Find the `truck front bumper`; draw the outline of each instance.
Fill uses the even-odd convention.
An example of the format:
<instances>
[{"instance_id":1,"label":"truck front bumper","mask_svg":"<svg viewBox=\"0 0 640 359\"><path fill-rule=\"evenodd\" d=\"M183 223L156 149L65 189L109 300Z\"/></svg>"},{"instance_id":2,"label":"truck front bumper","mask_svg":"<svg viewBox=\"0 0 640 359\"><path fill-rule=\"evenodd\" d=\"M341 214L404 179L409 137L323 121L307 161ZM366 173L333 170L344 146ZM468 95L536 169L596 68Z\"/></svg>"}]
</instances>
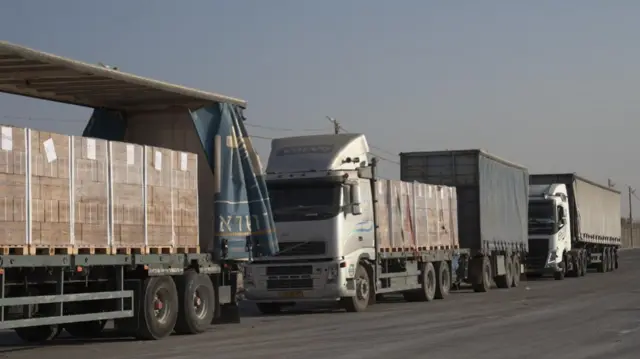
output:
<instances>
[{"instance_id":1,"label":"truck front bumper","mask_svg":"<svg viewBox=\"0 0 640 359\"><path fill-rule=\"evenodd\" d=\"M346 268L340 268L338 262L321 262L311 263L294 263L281 264L277 263L265 264L250 264L250 275L244 278L244 300L249 302L262 303L336 302L341 298L355 295L355 289L353 285L353 280L348 280Z\"/></svg>"}]
</instances>

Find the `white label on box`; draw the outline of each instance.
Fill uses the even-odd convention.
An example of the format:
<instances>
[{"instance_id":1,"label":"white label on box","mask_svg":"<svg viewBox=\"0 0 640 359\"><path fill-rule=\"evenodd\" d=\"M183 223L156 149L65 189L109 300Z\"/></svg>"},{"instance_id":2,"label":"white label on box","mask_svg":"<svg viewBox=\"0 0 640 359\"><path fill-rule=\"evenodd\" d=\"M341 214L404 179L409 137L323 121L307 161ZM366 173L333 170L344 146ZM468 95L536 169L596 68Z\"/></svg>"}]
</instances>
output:
<instances>
[{"instance_id":1,"label":"white label on box","mask_svg":"<svg viewBox=\"0 0 640 359\"><path fill-rule=\"evenodd\" d=\"M90 138L86 138L86 148L87 158L91 160L95 160L96 158L96 143L95 139Z\"/></svg>"},{"instance_id":2,"label":"white label on box","mask_svg":"<svg viewBox=\"0 0 640 359\"><path fill-rule=\"evenodd\" d=\"M133 145L129 144L128 144L126 149L127 157L127 165L134 165L135 163L135 149Z\"/></svg>"},{"instance_id":3,"label":"white label on box","mask_svg":"<svg viewBox=\"0 0 640 359\"><path fill-rule=\"evenodd\" d=\"M7 151L11 151L12 149L12 128L3 126L1 132L1 149Z\"/></svg>"},{"instance_id":4,"label":"white label on box","mask_svg":"<svg viewBox=\"0 0 640 359\"><path fill-rule=\"evenodd\" d=\"M157 171L161 171L162 169L162 153L159 151L155 151L154 162L154 167Z\"/></svg>"},{"instance_id":5,"label":"white label on box","mask_svg":"<svg viewBox=\"0 0 640 359\"><path fill-rule=\"evenodd\" d=\"M184 152L182 152L181 155L180 167L181 171L187 171L188 163L188 154Z\"/></svg>"},{"instance_id":6,"label":"white label on box","mask_svg":"<svg viewBox=\"0 0 640 359\"><path fill-rule=\"evenodd\" d=\"M44 150L45 150L46 156L48 163L50 163L56 160L57 160L57 156L53 140L54 139L50 138L49 139L43 142Z\"/></svg>"}]
</instances>

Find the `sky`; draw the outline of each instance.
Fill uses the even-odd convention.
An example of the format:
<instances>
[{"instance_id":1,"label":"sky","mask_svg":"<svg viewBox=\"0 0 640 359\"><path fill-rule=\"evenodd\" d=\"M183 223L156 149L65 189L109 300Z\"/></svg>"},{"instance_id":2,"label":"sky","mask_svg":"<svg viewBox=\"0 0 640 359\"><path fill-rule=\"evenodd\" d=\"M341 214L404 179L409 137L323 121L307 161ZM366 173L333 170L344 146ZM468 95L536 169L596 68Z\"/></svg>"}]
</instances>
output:
<instances>
[{"instance_id":1,"label":"sky","mask_svg":"<svg viewBox=\"0 0 640 359\"><path fill-rule=\"evenodd\" d=\"M640 48L636 45L640 28L640 1L554 0L520 1L498 0L395 0L268 0L109 0L4 1L0 7L0 37L4 40L83 61L118 66L120 70L248 100L247 118L251 135L273 137L332 132L332 125L324 116L334 116L347 131L365 133L374 152L388 159L381 168L384 177L399 178L398 153L411 151L480 148L529 168L529 172L575 172L604 184L609 177L623 193L623 213L627 214L626 185L640 189L640 100ZM91 112L87 109L0 94L0 119L2 123L72 134L80 134ZM269 140L255 139L257 149L265 161L269 151Z\"/></svg>"}]
</instances>

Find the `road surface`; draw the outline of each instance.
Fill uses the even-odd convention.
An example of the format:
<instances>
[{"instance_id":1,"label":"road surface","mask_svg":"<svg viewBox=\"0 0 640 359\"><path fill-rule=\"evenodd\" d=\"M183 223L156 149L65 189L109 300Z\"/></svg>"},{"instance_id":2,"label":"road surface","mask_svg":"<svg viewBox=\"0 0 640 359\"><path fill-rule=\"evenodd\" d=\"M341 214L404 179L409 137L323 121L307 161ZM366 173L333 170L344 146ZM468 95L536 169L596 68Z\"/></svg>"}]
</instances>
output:
<instances>
[{"instance_id":1,"label":"road surface","mask_svg":"<svg viewBox=\"0 0 640 359\"><path fill-rule=\"evenodd\" d=\"M175 336L159 342L145 342L113 338L90 342L62 339L47 347L24 347L11 332L0 332L0 357L61 359L76 357L99 359L134 358L162 359L203 358L230 359L276 358L333 359L368 359L411 358L450 359L466 357L477 359L492 359L533 358L537 359L638 358L640 353L640 251L627 251L622 253L621 268L616 272L601 274L590 272L585 278L568 278L564 281L544 280L521 282L521 288L506 290L494 290L488 293L456 292L445 300L428 303L380 303L365 313L345 313L337 312L290 314L269 317L251 316L243 318L242 324L215 327L210 332L195 336Z\"/></svg>"}]
</instances>

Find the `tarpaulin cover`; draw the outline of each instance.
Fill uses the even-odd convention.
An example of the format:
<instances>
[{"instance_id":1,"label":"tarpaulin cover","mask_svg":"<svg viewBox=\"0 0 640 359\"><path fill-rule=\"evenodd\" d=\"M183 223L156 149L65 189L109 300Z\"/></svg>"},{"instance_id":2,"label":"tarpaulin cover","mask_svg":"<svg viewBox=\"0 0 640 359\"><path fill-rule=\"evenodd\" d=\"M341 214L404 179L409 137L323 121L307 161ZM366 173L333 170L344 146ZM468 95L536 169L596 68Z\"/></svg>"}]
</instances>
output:
<instances>
[{"instance_id":1,"label":"tarpaulin cover","mask_svg":"<svg viewBox=\"0 0 640 359\"><path fill-rule=\"evenodd\" d=\"M376 203L376 222L381 251L433 250L438 249L455 249L459 247L458 240L458 223L457 214L456 191L453 187L431 185L415 182L411 183L394 180L376 180L376 188L378 199Z\"/></svg>"},{"instance_id":2,"label":"tarpaulin cover","mask_svg":"<svg viewBox=\"0 0 640 359\"><path fill-rule=\"evenodd\" d=\"M212 193L212 198L200 196L199 201L210 200L209 211L200 211L201 215L211 216L209 221L201 219L200 223L206 226L211 224L212 231L202 227L200 233L211 238L200 238L201 247L212 250L214 257L232 260L249 259L253 256L268 256L276 253L278 248L266 185L262 176L263 172L257 155L254 150L245 128L240 106L223 103L217 103L189 113L185 111L184 115L150 111L131 113L96 109L84 131L83 136L99 138L115 141L123 141L135 132L135 143L164 147L176 150L199 152L205 157L215 179L213 183L203 182L198 183L202 193ZM186 143L191 136L184 135L185 131L196 132L201 144L200 151L193 151L193 143ZM172 128L166 121L175 115L175 126L185 123L184 116L190 117L190 125ZM150 133L148 136L140 135L140 128ZM210 185L216 188L212 191L204 187ZM213 240L213 245L202 245ZM154 131L164 132L155 136Z\"/></svg>"},{"instance_id":3,"label":"tarpaulin cover","mask_svg":"<svg viewBox=\"0 0 640 359\"><path fill-rule=\"evenodd\" d=\"M455 150L451 151L415 152L401 154L401 181L412 181L457 187L459 239L461 247L477 251L509 250L516 251L528 251L528 171L524 167L513 164L479 150Z\"/></svg>"}]
</instances>

